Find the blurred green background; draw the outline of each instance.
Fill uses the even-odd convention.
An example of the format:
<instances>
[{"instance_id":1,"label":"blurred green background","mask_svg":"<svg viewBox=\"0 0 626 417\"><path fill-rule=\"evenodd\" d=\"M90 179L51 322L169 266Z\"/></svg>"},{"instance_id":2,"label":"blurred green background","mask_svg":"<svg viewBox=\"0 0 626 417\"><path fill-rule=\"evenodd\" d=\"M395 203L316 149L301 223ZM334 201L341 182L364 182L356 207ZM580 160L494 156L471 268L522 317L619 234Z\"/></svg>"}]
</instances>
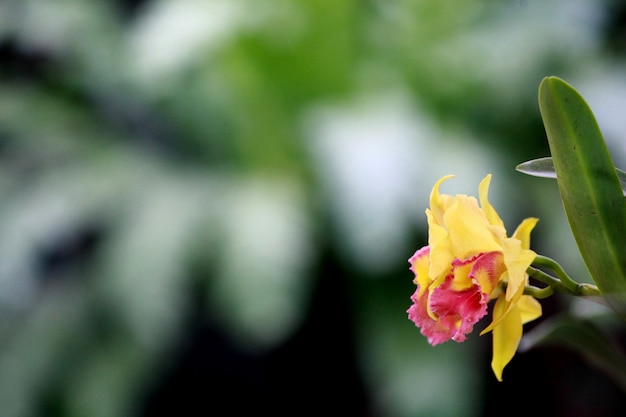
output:
<instances>
[{"instance_id":1,"label":"blurred green background","mask_svg":"<svg viewBox=\"0 0 626 417\"><path fill-rule=\"evenodd\" d=\"M537 89L544 75L561 76L581 92L594 110L618 166L626 167L626 4L619 0L358 0L5 0L0 3L0 417L247 416L260 413L277 416L304 412L375 417L528 415L540 408L552 416L623 415L626 399L614 383L573 351L549 345L518 354L498 384L490 369L491 337L472 334L466 342L431 347L406 315L414 287L407 259L427 241L426 209L431 185L444 174L456 174L441 191L476 195L479 181L492 172L491 199L510 232L529 215L542 219L533 233L533 249L558 260L577 280L589 280L568 228L555 181L524 176L513 169L518 163L549 154L537 103ZM557 296L543 302L545 318L576 306L571 300Z\"/></svg>"}]
</instances>

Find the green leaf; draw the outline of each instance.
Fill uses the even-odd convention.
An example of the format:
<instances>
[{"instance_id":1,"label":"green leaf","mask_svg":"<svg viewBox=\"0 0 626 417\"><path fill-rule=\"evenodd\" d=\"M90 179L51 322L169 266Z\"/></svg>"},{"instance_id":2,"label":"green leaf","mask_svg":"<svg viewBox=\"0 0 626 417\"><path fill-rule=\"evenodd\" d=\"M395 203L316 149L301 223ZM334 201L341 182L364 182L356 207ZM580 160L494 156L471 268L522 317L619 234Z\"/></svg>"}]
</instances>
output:
<instances>
[{"instance_id":1,"label":"green leaf","mask_svg":"<svg viewBox=\"0 0 626 417\"><path fill-rule=\"evenodd\" d=\"M593 113L581 95L566 82L556 77L545 77L539 86L539 104L553 161L563 205L571 228L579 249L592 277L612 308L626 319L626 204L615 167Z\"/></svg>"},{"instance_id":2,"label":"green leaf","mask_svg":"<svg viewBox=\"0 0 626 417\"><path fill-rule=\"evenodd\" d=\"M545 157L531 160L518 164L515 169L522 173L533 176L547 178L557 178L552 157ZM616 168L616 172L621 185L623 194L626 196L626 171Z\"/></svg>"},{"instance_id":3,"label":"green leaf","mask_svg":"<svg viewBox=\"0 0 626 417\"><path fill-rule=\"evenodd\" d=\"M579 317L557 316L545 321L523 336L519 349L521 353L535 347L555 345L567 347L580 354L588 363L611 377L617 385L626 391L626 356L606 330L592 320L586 320Z\"/></svg>"}]
</instances>

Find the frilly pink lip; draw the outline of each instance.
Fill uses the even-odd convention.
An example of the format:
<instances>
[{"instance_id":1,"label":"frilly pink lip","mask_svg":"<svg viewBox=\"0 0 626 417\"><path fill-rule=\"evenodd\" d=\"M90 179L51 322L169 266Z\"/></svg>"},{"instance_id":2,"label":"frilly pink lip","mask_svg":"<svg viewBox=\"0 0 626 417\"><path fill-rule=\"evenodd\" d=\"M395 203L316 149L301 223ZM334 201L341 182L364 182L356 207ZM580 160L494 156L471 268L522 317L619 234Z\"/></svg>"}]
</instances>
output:
<instances>
[{"instance_id":1,"label":"frilly pink lip","mask_svg":"<svg viewBox=\"0 0 626 417\"><path fill-rule=\"evenodd\" d=\"M427 338L430 344L434 346L449 340L463 342L472 331L474 324L487 314L487 305L492 286L487 292L483 289L478 281L472 278L472 285L461 290L453 289L454 269L472 263L472 268L469 274L469 279L483 271L490 276L489 281L495 283L502 272L499 268L490 268L494 264L493 259L501 254L490 252L475 256L466 260L455 259L451 266L451 271L442 284L425 292L420 295L420 285L411 297L413 304L407 311L409 317ZM425 246L417 252L410 260L414 261L428 252ZM428 314L429 308L432 314Z\"/></svg>"}]
</instances>

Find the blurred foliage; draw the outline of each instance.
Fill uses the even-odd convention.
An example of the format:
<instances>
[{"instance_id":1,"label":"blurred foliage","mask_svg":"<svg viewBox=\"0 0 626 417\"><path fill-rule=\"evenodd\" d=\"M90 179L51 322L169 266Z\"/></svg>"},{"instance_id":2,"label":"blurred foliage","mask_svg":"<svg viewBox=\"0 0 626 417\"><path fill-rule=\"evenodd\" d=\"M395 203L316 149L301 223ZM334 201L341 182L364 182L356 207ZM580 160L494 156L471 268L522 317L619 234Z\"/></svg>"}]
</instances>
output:
<instances>
[{"instance_id":1,"label":"blurred foliage","mask_svg":"<svg viewBox=\"0 0 626 417\"><path fill-rule=\"evenodd\" d=\"M516 163L548 154L536 98L537 86L545 75L558 75L575 83L594 109L610 95L625 97L623 7L620 1L562 0L390 0L203 0L86 1L7 0L0 3L0 381L0 415L10 417L49 416L111 417L171 414L171 410L150 405L163 403L169 378L175 385L186 354L194 359L189 383L198 403L189 402L189 393L172 397L180 412L202 403L201 415L246 415L236 410L281 410L280 402L303 399L312 410L326 410L356 392L360 404L349 414L386 416L491 415L493 397L518 399L518 381L543 371L520 355L497 388L489 378L490 339L477 338L432 349L405 316L413 286L407 260L425 241L427 195L436 178L452 172L458 176L446 192L473 193L484 174L495 173L491 199L509 226L530 215L542 218L535 234L536 250L559 260L577 278L586 274L567 226L555 184L514 173ZM623 125L619 106L596 112L601 126L611 133ZM624 158L623 139L606 135L616 159ZM210 329L206 350L194 351L199 329ZM275 386L265 387L267 375L288 375ZM228 412L218 408L232 395L240 396ZM546 311L568 306L559 298ZM568 392L553 401L569 401ZM314 327L315 337L301 336Z\"/></svg>"}]
</instances>

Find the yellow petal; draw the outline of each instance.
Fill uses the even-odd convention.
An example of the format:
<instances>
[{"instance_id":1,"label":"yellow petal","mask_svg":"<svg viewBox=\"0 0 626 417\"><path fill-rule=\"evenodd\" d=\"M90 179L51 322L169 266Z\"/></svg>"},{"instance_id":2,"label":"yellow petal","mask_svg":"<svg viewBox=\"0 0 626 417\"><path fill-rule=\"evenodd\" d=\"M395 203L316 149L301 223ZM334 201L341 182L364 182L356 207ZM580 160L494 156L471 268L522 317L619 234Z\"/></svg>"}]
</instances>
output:
<instances>
[{"instance_id":1,"label":"yellow petal","mask_svg":"<svg viewBox=\"0 0 626 417\"><path fill-rule=\"evenodd\" d=\"M434 217L434 213L430 210L426 210L429 227L429 234L428 241L430 249L430 264L429 275L432 281L443 274L447 274L451 268L451 264L454 258L451 243L448 235L448 231L443 227L439 225Z\"/></svg>"},{"instance_id":2,"label":"yellow petal","mask_svg":"<svg viewBox=\"0 0 626 417\"><path fill-rule=\"evenodd\" d=\"M514 356L522 336L522 321L518 309L514 306L509 313L504 316L500 322L500 324L493 329L493 353L491 365L494 373L498 381L502 381L502 373L504 368L511 360ZM496 319L503 313L506 308L506 304L504 298L499 298L494 307L494 316Z\"/></svg>"},{"instance_id":3,"label":"yellow petal","mask_svg":"<svg viewBox=\"0 0 626 417\"><path fill-rule=\"evenodd\" d=\"M446 175L438 180L433 187L430 196L430 207L432 211L434 217L439 224L443 224L443 213L445 212L447 204L449 204L448 198L446 198L450 196L441 196L439 192L439 186L446 180L455 176L453 175Z\"/></svg>"},{"instance_id":4,"label":"yellow petal","mask_svg":"<svg viewBox=\"0 0 626 417\"><path fill-rule=\"evenodd\" d=\"M482 180L479 186L479 193L480 203L481 207L485 214L490 224L498 226L504 228L504 223L488 200L488 191L490 183L491 177L491 173Z\"/></svg>"},{"instance_id":5,"label":"yellow petal","mask_svg":"<svg viewBox=\"0 0 626 417\"><path fill-rule=\"evenodd\" d=\"M480 335L483 335L495 329L513 309L517 303L523 295L524 290L524 286L520 286L515 294L513 294L512 298L508 301L506 297L499 296L496 301L501 303L499 314L496 315L494 311L492 322L486 328L481 331ZM505 272L502 279L508 279L508 274L509 273Z\"/></svg>"},{"instance_id":6,"label":"yellow petal","mask_svg":"<svg viewBox=\"0 0 626 417\"><path fill-rule=\"evenodd\" d=\"M469 276L473 266L473 263L468 263L466 264L458 265L454 266L453 271L454 277L450 287L451 290L456 291L462 291L469 288L474 284L472 280Z\"/></svg>"},{"instance_id":7,"label":"yellow petal","mask_svg":"<svg viewBox=\"0 0 626 417\"><path fill-rule=\"evenodd\" d=\"M433 293L433 290L440 286L444 283L446 279L446 275L441 275L431 283L428 289L429 291L428 293L427 312L431 319L438 321L439 317L433 312L431 308L431 304L430 300Z\"/></svg>"},{"instance_id":8,"label":"yellow petal","mask_svg":"<svg viewBox=\"0 0 626 417\"><path fill-rule=\"evenodd\" d=\"M475 198L459 195L455 203L447 209L444 215L444 222L448 232L455 257L460 259L464 259L484 252L501 251L502 247L496 240L489 228L489 224L484 213L480 208Z\"/></svg>"},{"instance_id":9,"label":"yellow petal","mask_svg":"<svg viewBox=\"0 0 626 417\"><path fill-rule=\"evenodd\" d=\"M414 272L415 276L413 282L417 285L419 285L418 297L421 297L425 293L432 282L429 276L429 265L430 267L429 254L424 250L427 248L422 248L413 255L409 260L411 265L410 269Z\"/></svg>"},{"instance_id":10,"label":"yellow petal","mask_svg":"<svg viewBox=\"0 0 626 417\"><path fill-rule=\"evenodd\" d=\"M479 283L482 291L490 296L497 297L497 291L494 291L497 287L502 278L502 274L506 272L503 256L501 252L491 252L481 256L473 263L471 272L473 275L473 279Z\"/></svg>"},{"instance_id":11,"label":"yellow petal","mask_svg":"<svg viewBox=\"0 0 626 417\"><path fill-rule=\"evenodd\" d=\"M532 297L527 295L523 295L517 303L517 307L519 311L522 323L524 324L536 319L542 315L542 308L540 303L536 299Z\"/></svg>"},{"instance_id":12,"label":"yellow petal","mask_svg":"<svg viewBox=\"0 0 626 417\"><path fill-rule=\"evenodd\" d=\"M506 297L507 301L512 300L515 294L519 292L520 288L526 284L527 278L526 271L536 257L536 253L528 249L522 249L520 240L512 238L504 239L503 246L504 261L508 272L508 281L506 293Z\"/></svg>"},{"instance_id":13,"label":"yellow petal","mask_svg":"<svg viewBox=\"0 0 626 417\"><path fill-rule=\"evenodd\" d=\"M490 225L488 228L493 235L494 235L494 239L496 239L496 241L501 242L505 239L507 238L505 228L500 226Z\"/></svg>"},{"instance_id":14,"label":"yellow petal","mask_svg":"<svg viewBox=\"0 0 626 417\"><path fill-rule=\"evenodd\" d=\"M530 249L530 234L533 229L539 220L538 218L527 218L522 221L511 237L521 240L521 247L524 249Z\"/></svg>"}]
</instances>

